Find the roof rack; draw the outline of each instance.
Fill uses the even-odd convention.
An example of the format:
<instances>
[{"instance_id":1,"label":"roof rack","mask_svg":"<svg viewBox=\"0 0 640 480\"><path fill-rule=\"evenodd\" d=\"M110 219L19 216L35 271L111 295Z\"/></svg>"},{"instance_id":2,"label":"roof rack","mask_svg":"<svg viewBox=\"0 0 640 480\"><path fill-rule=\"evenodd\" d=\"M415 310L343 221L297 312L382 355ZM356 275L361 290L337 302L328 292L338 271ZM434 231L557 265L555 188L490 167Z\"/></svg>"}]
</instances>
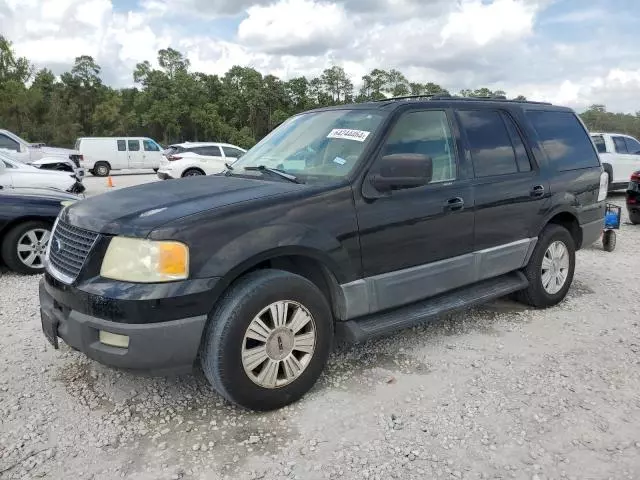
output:
<instances>
[{"instance_id":1,"label":"roof rack","mask_svg":"<svg viewBox=\"0 0 640 480\"><path fill-rule=\"evenodd\" d=\"M440 93L434 94L412 95L393 97L373 101L376 102L401 101L402 100L444 100L467 101L496 101L516 103L523 103L545 105L553 105L549 102L513 99L507 99L505 95L487 96L461 96Z\"/></svg>"}]
</instances>

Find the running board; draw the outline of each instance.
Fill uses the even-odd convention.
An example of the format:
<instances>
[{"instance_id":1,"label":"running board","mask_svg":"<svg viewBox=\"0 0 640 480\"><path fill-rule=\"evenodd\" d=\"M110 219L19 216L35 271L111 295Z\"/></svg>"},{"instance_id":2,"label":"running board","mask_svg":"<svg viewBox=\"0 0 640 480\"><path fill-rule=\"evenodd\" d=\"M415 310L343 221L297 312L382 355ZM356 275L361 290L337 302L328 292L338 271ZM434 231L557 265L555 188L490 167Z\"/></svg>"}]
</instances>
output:
<instances>
[{"instance_id":1,"label":"running board","mask_svg":"<svg viewBox=\"0 0 640 480\"><path fill-rule=\"evenodd\" d=\"M336 322L336 335L343 340L353 343L357 343L387 335L402 329L409 328L435 319L444 314L480 305L528 287L528 281L522 272L517 271L491 279L482 281L475 284L427 299L413 304L389 311L366 316L343 322Z\"/></svg>"}]
</instances>

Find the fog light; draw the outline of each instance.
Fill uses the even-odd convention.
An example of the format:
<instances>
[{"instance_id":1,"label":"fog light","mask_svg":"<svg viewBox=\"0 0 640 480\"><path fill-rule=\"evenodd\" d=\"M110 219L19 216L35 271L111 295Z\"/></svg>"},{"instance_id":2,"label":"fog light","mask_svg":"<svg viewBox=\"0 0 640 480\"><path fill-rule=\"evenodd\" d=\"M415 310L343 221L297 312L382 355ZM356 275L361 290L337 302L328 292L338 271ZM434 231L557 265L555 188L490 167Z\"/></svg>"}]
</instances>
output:
<instances>
[{"instance_id":1,"label":"fog light","mask_svg":"<svg viewBox=\"0 0 640 480\"><path fill-rule=\"evenodd\" d=\"M129 344L129 337L125 335L121 335L108 332L104 331L99 331L99 341L103 344L110 346L122 348L128 348Z\"/></svg>"}]
</instances>

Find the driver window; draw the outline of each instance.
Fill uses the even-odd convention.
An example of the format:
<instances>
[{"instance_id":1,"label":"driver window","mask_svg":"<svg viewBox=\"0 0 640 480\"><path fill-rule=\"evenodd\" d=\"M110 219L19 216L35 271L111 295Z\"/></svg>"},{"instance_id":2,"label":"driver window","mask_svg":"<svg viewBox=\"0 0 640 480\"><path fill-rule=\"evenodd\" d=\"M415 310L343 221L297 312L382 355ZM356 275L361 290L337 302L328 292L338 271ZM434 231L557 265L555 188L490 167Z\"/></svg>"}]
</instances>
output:
<instances>
[{"instance_id":1,"label":"driver window","mask_svg":"<svg viewBox=\"0 0 640 480\"><path fill-rule=\"evenodd\" d=\"M431 110L427 111L420 111L403 114L394 126L386 142L382 156L394 154L421 154L429 156L432 160L433 166L433 175L431 183L447 182L455 180L457 171L452 137L446 114L443 110Z\"/></svg>"}]
</instances>

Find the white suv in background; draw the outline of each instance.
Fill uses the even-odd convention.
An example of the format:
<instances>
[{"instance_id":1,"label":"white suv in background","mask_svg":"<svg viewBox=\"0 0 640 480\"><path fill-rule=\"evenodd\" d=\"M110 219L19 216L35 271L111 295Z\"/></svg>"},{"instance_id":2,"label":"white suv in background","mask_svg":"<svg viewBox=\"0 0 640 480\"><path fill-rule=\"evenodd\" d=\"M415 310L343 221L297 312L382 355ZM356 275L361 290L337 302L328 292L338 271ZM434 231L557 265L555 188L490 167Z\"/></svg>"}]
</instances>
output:
<instances>
[{"instance_id":1,"label":"white suv in background","mask_svg":"<svg viewBox=\"0 0 640 480\"><path fill-rule=\"evenodd\" d=\"M225 163L231 164L247 151L235 145L223 143L201 142L186 142L171 145L164 152L164 157L157 173L159 178L166 179L215 174L225 170Z\"/></svg>"},{"instance_id":2,"label":"white suv in background","mask_svg":"<svg viewBox=\"0 0 640 480\"><path fill-rule=\"evenodd\" d=\"M590 134L599 154L604 170L609 174L609 191L624 190L629 183L631 175L636 171L640 170L640 142L635 138L625 134L592 132Z\"/></svg>"}]
</instances>

